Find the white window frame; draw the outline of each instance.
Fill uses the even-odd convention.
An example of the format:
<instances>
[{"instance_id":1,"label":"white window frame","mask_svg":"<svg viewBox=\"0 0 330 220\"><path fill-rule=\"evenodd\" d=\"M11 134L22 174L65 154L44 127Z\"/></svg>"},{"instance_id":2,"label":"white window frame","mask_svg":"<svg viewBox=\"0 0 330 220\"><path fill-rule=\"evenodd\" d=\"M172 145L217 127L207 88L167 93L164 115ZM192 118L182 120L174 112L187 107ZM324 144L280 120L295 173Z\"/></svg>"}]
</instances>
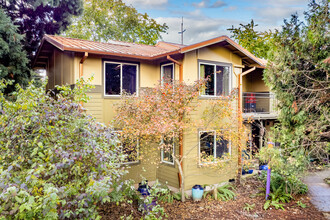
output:
<instances>
[{"instance_id":1,"label":"white window frame","mask_svg":"<svg viewBox=\"0 0 330 220\"><path fill-rule=\"evenodd\" d=\"M161 149L161 163L170 164L170 165L174 165L174 158L172 155L173 160L172 162L166 161L164 159L164 149ZM172 144L173 150L174 155L175 153L175 146L174 135L173 137L173 146ZM162 138L161 144L163 144L164 140Z\"/></svg>"},{"instance_id":2,"label":"white window frame","mask_svg":"<svg viewBox=\"0 0 330 220\"><path fill-rule=\"evenodd\" d=\"M137 158L138 160L137 161L125 162L120 161L120 165L125 165L136 164L140 163L140 160L138 159L139 157L140 156L139 153L139 140L137 137L137 145L136 143L137 151ZM121 149L123 149L122 140L121 141L122 136L121 135L122 131L114 131L111 133L115 133L120 134L119 138L120 136L119 142L120 140L120 145Z\"/></svg>"},{"instance_id":3,"label":"white window frame","mask_svg":"<svg viewBox=\"0 0 330 220\"><path fill-rule=\"evenodd\" d=\"M217 135L215 130L211 130L205 131L206 130L201 130L199 131L198 132L198 142L199 140L198 147L198 155L199 165L203 165L207 164L216 163L216 161L210 162L201 162L201 141L200 136L201 138L201 133L207 133L211 132L214 133L213 144L214 150L213 157L216 158L216 147L217 139ZM231 155L231 142L229 139L228 144L228 154ZM224 161L226 160L222 160L220 161Z\"/></svg>"},{"instance_id":4,"label":"white window frame","mask_svg":"<svg viewBox=\"0 0 330 220\"><path fill-rule=\"evenodd\" d=\"M129 65L136 66L136 89L135 96L138 96L139 92L139 64L131 63L122 62L108 61L104 61L103 65L103 75L104 87L103 89L104 97L121 97L122 95L123 90L122 85L122 66L125 65ZM118 95L112 95L106 94L106 65L107 63L114 64L118 64L121 66L120 69L120 94Z\"/></svg>"},{"instance_id":5,"label":"white window frame","mask_svg":"<svg viewBox=\"0 0 330 220\"><path fill-rule=\"evenodd\" d=\"M175 78L175 67L174 63L165 63L167 64L163 64L160 66L161 70L161 85L162 85L164 84L164 80L163 76L164 78L164 73L163 68L164 66L168 66L172 65L173 69L172 76L173 77L172 84L174 84Z\"/></svg>"},{"instance_id":6,"label":"white window frame","mask_svg":"<svg viewBox=\"0 0 330 220\"><path fill-rule=\"evenodd\" d=\"M215 62L199 61L198 64L198 79L201 80L200 68L201 64L207 65L211 65L214 66L215 73L216 71L216 66L224 66L229 67L229 83L228 87L229 95L232 89L232 65L228 63L224 63L218 62L220 63ZM205 95L201 94L201 90L199 93L200 96L203 97L219 97L222 95L217 95L216 88L216 77L214 77L214 95Z\"/></svg>"}]
</instances>

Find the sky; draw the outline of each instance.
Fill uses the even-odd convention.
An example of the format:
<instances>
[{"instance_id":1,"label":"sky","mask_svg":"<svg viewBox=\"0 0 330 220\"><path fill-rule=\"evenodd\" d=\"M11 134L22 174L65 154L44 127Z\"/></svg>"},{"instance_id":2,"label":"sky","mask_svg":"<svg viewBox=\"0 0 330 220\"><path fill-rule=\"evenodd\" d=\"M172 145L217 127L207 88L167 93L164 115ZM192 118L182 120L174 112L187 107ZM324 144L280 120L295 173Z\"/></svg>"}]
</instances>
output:
<instances>
[{"instance_id":1,"label":"sky","mask_svg":"<svg viewBox=\"0 0 330 220\"><path fill-rule=\"evenodd\" d=\"M160 24L166 23L169 28L166 33L162 34L163 40L168 42L181 43L181 35L177 33L181 30L181 21L183 16L184 29L186 29L184 36L184 44L188 45L206 40L223 35L230 36L230 32L226 29L233 27L239 27L239 24L247 24L253 19L258 26L256 29L261 31L278 28L279 29L283 23L283 18L290 18L290 14L297 13L301 17L308 6L308 0L189 0L123 0L126 4L131 5L137 9L141 13L146 13Z\"/></svg>"}]
</instances>

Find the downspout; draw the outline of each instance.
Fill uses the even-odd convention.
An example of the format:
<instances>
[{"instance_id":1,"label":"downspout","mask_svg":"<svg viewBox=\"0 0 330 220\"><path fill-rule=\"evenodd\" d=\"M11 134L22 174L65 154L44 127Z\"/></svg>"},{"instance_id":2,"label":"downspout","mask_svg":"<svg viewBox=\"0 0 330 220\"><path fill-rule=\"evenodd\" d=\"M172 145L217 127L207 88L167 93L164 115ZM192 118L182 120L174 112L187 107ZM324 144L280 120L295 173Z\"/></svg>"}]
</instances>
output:
<instances>
[{"instance_id":1,"label":"downspout","mask_svg":"<svg viewBox=\"0 0 330 220\"><path fill-rule=\"evenodd\" d=\"M83 64L85 60L86 60L88 56L88 52L85 52L83 57L81 59L79 65L79 80L83 75Z\"/></svg>"},{"instance_id":2,"label":"downspout","mask_svg":"<svg viewBox=\"0 0 330 220\"><path fill-rule=\"evenodd\" d=\"M180 131L179 134L179 154L181 161L180 165L181 163L182 172L183 174L183 159L182 161L183 153L183 131ZM167 59L179 65L179 81L180 83L183 82L183 68L182 63L172 58L168 55L167 54ZM181 173L178 173L179 183L179 187L181 187L181 184L182 178L180 174ZM182 117L184 116L180 116L180 120L182 120Z\"/></svg>"},{"instance_id":3,"label":"downspout","mask_svg":"<svg viewBox=\"0 0 330 220\"><path fill-rule=\"evenodd\" d=\"M85 60L86 60L88 56L88 52L85 52L83 57L81 59L79 65L79 80L83 75L83 64ZM81 106L83 106L83 102L80 102Z\"/></svg>"},{"instance_id":4,"label":"downspout","mask_svg":"<svg viewBox=\"0 0 330 220\"><path fill-rule=\"evenodd\" d=\"M168 55L167 54L167 59L177 64L178 66L179 64L179 81L180 83L183 82L183 68L182 63L174 59Z\"/></svg>"},{"instance_id":5,"label":"downspout","mask_svg":"<svg viewBox=\"0 0 330 220\"><path fill-rule=\"evenodd\" d=\"M243 126L243 120L241 106L242 95L241 94L241 77L255 70L257 68L255 67L252 68L239 74L234 73L236 76L238 80L238 120L238 128L240 132ZM239 135L238 154L238 172L237 179L240 185L241 176L242 172L242 145L241 147L242 142L241 135Z\"/></svg>"}]
</instances>

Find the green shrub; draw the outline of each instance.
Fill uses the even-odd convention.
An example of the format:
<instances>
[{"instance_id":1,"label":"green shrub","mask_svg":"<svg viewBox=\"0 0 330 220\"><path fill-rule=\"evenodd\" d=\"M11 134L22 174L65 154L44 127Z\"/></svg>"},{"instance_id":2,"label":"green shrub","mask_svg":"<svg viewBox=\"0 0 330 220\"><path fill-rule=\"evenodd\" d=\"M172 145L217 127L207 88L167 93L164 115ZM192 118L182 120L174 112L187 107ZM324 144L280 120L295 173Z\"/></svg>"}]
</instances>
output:
<instances>
[{"instance_id":1,"label":"green shrub","mask_svg":"<svg viewBox=\"0 0 330 220\"><path fill-rule=\"evenodd\" d=\"M17 88L14 102L6 100L0 91L0 219L59 219L69 218L80 219L84 218L93 219L98 218L97 204L108 201L121 200L123 197L114 194L122 191L123 183L118 182L124 173L119 167L119 161L123 156L120 149L117 145L117 139L112 133L111 129L96 121L90 116L86 114L83 108L79 103L87 100L86 91L90 86L83 86L83 79L76 84L74 89L67 87L57 87L59 93L55 99L46 94L43 88L37 88L31 83L27 89ZM0 90L6 87L5 83L0 81Z\"/></svg>"},{"instance_id":2,"label":"green shrub","mask_svg":"<svg viewBox=\"0 0 330 220\"><path fill-rule=\"evenodd\" d=\"M234 199L236 195L234 191L233 192L234 188L231 184L228 184L221 186L216 189L217 197L218 201L219 200L225 201ZM205 197L209 194L211 194L212 197L215 198L213 194L214 194L214 191L212 190L210 191L205 191L203 194L203 198L207 198ZM208 185L204 185L203 188L204 188Z\"/></svg>"},{"instance_id":3,"label":"green shrub","mask_svg":"<svg viewBox=\"0 0 330 220\"><path fill-rule=\"evenodd\" d=\"M299 194L305 194L308 190L307 186L302 182L302 178L308 166L308 161L304 151L300 151L291 152L288 156L284 150L276 147L272 148L266 147L262 147L259 154L259 158L261 162L268 163L272 170L271 177L271 185L276 189L277 189L284 184L283 189L287 193L294 195ZM263 172L262 178L266 183L266 172Z\"/></svg>"},{"instance_id":4,"label":"green shrub","mask_svg":"<svg viewBox=\"0 0 330 220\"><path fill-rule=\"evenodd\" d=\"M271 192L275 192L277 189L281 188L281 191L294 195L299 194L306 194L308 190L308 189L307 185L303 183L301 179L293 175L288 174L286 175L277 173L277 172L272 171L271 174L271 183L270 181L271 188ZM267 175L267 171L266 173L265 171L261 173L260 178L266 185Z\"/></svg>"}]
</instances>

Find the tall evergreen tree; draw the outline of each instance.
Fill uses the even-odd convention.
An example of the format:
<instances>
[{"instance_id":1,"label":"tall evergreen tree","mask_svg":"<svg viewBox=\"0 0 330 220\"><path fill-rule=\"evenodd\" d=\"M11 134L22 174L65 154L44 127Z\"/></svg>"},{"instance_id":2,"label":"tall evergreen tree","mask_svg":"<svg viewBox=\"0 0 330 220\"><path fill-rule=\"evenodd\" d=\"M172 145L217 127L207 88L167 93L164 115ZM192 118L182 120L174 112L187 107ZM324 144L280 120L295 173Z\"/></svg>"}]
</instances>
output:
<instances>
[{"instance_id":1,"label":"tall evergreen tree","mask_svg":"<svg viewBox=\"0 0 330 220\"><path fill-rule=\"evenodd\" d=\"M305 151L310 157L322 158L326 157L329 161L330 145L330 78L329 76L330 64L324 61L330 57L330 43L329 26L330 28L329 4L329 0L325 0L318 3L312 1L309 5L309 10L305 12L305 21L300 21L297 15L292 15L290 20L285 20L281 30L274 37L273 46L269 57L268 67L265 72L265 79L268 85L275 93L279 102L280 113L278 126L276 132L284 148L290 151L299 149Z\"/></svg>"},{"instance_id":2,"label":"tall evergreen tree","mask_svg":"<svg viewBox=\"0 0 330 220\"><path fill-rule=\"evenodd\" d=\"M82 0L0 0L0 7L4 9L16 26L17 24L19 33L25 35L24 42L24 48L27 52L29 58L31 59L39 44L44 34L58 34L65 30L70 23L72 15L78 15L82 13L83 8L83 4Z\"/></svg>"},{"instance_id":3,"label":"tall evergreen tree","mask_svg":"<svg viewBox=\"0 0 330 220\"><path fill-rule=\"evenodd\" d=\"M14 84L18 83L23 86L25 85L30 77L30 71L28 67L28 61L26 53L23 49L21 42L23 41L23 36L17 33L18 29L12 22L10 18L6 15L4 11L0 7L0 79L12 80L15 82L11 85L7 86L5 93L9 93L14 90Z\"/></svg>"}]
</instances>

